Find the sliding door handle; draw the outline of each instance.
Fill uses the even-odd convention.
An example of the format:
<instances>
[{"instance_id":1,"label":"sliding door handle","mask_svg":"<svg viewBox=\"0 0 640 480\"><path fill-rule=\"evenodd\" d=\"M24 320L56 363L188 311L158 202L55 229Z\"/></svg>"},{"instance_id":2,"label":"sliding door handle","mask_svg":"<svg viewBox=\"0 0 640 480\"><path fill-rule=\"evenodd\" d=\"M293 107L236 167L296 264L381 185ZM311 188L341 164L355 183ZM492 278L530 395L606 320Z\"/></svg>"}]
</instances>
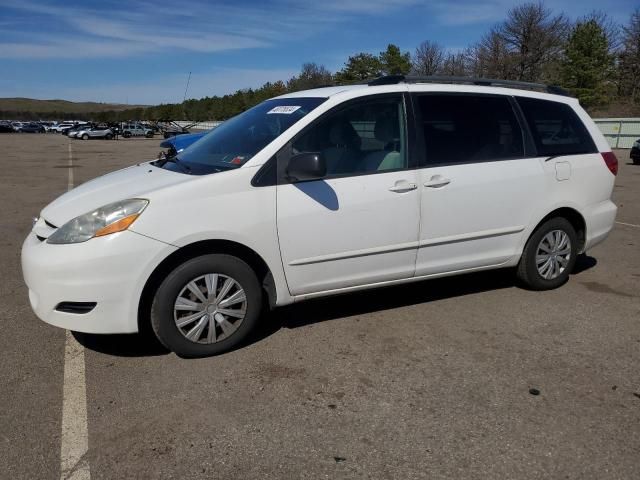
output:
<instances>
[{"instance_id":1,"label":"sliding door handle","mask_svg":"<svg viewBox=\"0 0 640 480\"><path fill-rule=\"evenodd\" d=\"M447 178L440 175L434 175L427 181L424 184L425 187L434 188L439 188L443 187L447 185L451 182L451 180Z\"/></svg>"},{"instance_id":2,"label":"sliding door handle","mask_svg":"<svg viewBox=\"0 0 640 480\"><path fill-rule=\"evenodd\" d=\"M405 180L399 180L401 181L397 181L394 185L389 188L389 191L397 193L402 193L410 191L415 190L417 189L417 185L414 183L410 183Z\"/></svg>"}]
</instances>

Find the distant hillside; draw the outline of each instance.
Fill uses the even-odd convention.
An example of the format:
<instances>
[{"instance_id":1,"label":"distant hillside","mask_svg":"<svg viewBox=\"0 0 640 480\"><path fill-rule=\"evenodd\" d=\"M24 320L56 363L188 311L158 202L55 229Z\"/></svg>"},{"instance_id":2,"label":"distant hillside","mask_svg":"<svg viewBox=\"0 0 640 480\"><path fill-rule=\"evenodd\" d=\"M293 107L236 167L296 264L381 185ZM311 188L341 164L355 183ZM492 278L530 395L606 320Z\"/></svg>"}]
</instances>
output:
<instances>
[{"instance_id":1,"label":"distant hillside","mask_svg":"<svg viewBox=\"0 0 640 480\"><path fill-rule=\"evenodd\" d=\"M137 105L115 104L92 102L74 102L58 99L46 100L42 100L26 98L0 98L0 111L5 112L28 112L49 113L56 112L70 114L80 114L111 111L121 111L145 106Z\"/></svg>"}]
</instances>

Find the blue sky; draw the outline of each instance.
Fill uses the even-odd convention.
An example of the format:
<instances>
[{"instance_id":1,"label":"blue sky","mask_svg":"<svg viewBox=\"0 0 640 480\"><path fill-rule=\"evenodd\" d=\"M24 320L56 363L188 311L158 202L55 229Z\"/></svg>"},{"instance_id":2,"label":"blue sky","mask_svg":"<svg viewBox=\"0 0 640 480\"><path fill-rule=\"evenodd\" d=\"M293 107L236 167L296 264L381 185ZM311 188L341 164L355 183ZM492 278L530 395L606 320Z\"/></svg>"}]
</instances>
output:
<instances>
[{"instance_id":1,"label":"blue sky","mask_svg":"<svg viewBox=\"0 0 640 480\"><path fill-rule=\"evenodd\" d=\"M458 50L474 42L494 24L504 18L510 7L523 2L507 0L474 1L358 0L187 1L175 0L94 1L0 0L0 60L2 67L0 78L0 96L151 104L182 101L188 73L192 76L187 97L194 98L222 94L280 79L285 80L298 72L302 63L312 61L323 64L332 71L339 69L349 55L362 51L377 53L392 42L411 52L423 40L434 40L450 50ZM619 22L625 22L637 3L629 0L561 0L547 3L553 10L575 18L596 9L604 10Z\"/></svg>"}]
</instances>

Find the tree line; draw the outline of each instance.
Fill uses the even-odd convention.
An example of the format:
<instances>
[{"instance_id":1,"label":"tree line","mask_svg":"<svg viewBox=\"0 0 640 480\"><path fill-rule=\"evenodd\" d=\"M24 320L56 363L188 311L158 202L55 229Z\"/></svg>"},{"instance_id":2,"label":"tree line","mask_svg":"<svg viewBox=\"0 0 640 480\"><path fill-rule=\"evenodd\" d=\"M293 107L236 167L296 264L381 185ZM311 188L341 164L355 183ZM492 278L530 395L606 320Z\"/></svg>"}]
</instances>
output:
<instances>
[{"instance_id":1,"label":"tree line","mask_svg":"<svg viewBox=\"0 0 640 480\"><path fill-rule=\"evenodd\" d=\"M403 51L392 43L380 54L358 53L349 57L340 71L332 72L317 63L305 63L299 74L285 81L269 82L256 89L243 89L227 95L187 100L178 104L164 104L115 112L103 112L86 115L97 121L184 119L196 121L227 119L269 98L289 92L330 85L358 82L379 76L395 74L469 76L536 82L558 85L570 91L590 113L614 110L622 115L640 114L640 7L632 12L626 24L618 25L603 12L595 12L572 21L563 13L556 13L542 2L521 4L509 10L504 20L495 25L474 44L460 51L449 51L437 42L429 39L418 45L414 52Z\"/></svg>"}]
</instances>

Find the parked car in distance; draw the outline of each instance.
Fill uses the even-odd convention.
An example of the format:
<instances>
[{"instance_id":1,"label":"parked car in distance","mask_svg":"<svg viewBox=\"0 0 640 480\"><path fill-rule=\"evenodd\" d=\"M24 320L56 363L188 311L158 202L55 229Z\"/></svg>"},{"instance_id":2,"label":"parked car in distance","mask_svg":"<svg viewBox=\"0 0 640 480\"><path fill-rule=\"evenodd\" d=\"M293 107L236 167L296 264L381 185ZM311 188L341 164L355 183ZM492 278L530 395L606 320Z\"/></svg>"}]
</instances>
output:
<instances>
[{"instance_id":1,"label":"parked car in distance","mask_svg":"<svg viewBox=\"0 0 640 480\"><path fill-rule=\"evenodd\" d=\"M110 140L114 138L113 131L112 133L111 129L105 126L98 126L98 127L78 129L75 133L74 138L85 140L94 139L105 139Z\"/></svg>"},{"instance_id":2,"label":"parked car in distance","mask_svg":"<svg viewBox=\"0 0 640 480\"><path fill-rule=\"evenodd\" d=\"M178 135L167 138L160 143L160 147L167 149L166 154L168 156L172 156L180 152L210 132L210 130L202 132Z\"/></svg>"},{"instance_id":3,"label":"parked car in distance","mask_svg":"<svg viewBox=\"0 0 640 480\"><path fill-rule=\"evenodd\" d=\"M62 133L63 130L75 127L76 125L75 123L71 122L63 122L52 126L50 130L54 132L61 133Z\"/></svg>"},{"instance_id":4,"label":"parked car in distance","mask_svg":"<svg viewBox=\"0 0 640 480\"><path fill-rule=\"evenodd\" d=\"M55 122L47 121L40 121L39 124L43 126L46 132L49 132L55 124Z\"/></svg>"},{"instance_id":5,"label":"parked car in distance","mask_svg":"<svg viewBox=\"0 0 640 480\"><path fill-rule=\"evenodd\" d=\"M13 133L14 131L13 127L12 126L9 122L0 122L0 133Z\"/></svg>"},{"instance_id":6,"label":"parked car in distance","mask_svg":"<svg viewBox=\"0 0 640 480\"><path fill-rule=\"evenodd\" d=\"M30 122L28 123L24 123L19 127L18 132L23 133L45 133L45 130L46 131L44 127L38 123L34 122Z\"/></svg>"},{"instance_id":7,"label":"parked car in distance","mask_svg":"<svg viewBox=\"0 0 640 480\"><path fill-rule=\"evenodd\" d=\"M188 357L218 354L237 346L255 328L265 305L272 308L308 299L488 269L512 267L520 283L533 291L557 288L567 281L578 256L605 240L614 224L617 207L611 200L618 164L609 144L577 100L552 87L507 81L462 79L437 84L437 79L391 76L360 85L337 86L290 93L266 101L230 119L176 156L129 167L79 185L44 207L22 247L22 269L33 311L45 322L74 331L94 333L132 333L148 324L160 341L176 353Z\"/></svg>"},{"instance_id":8,"label":"parked car in distance","mask_svg":"<svg viewBox=\"0 0 640 480\"><path fill-rule=\"evenodd\" d=\"M122 137L127 138L139 136L143 136L147 138L151 138L155 135L153 129L147 127L141 124L137 123L131 124L123 124L121 132Z\"/></svg>"},{"instance_id":9,"label":"parked car in distance","mask_svg":"<svg viewBox=\"0 0 640 480\"><path fill-rule=\"evenodd\" d=\"M634 165L640 165L640 139L633 143L632 147L630 151L630 158L632 161Z\"/></svg>"},{"instance_id":10,"label":"parked car in distance","mask_svg":"<svg viewBox=\"0 0 640 480\"><path fill-rule=\"evenodd\" d=\"M92 125L88 123L83 123L85 124L78 124L72 127L67 129L63 129L61 133L71 138L75 138L80 131L92 128Z\"/></svg>"},{"instance_id":11,"label":"parked car in distance","mask_svg":"<svg viewBox=\"0 0 640 480\"><path fill-rule=\"evenodd\" d=\"M19 122L15 121L17 122L11 122L11 125L14 131L17 132L19 131L23 124L23 122Z\"/></svg>"}]
</instances>

